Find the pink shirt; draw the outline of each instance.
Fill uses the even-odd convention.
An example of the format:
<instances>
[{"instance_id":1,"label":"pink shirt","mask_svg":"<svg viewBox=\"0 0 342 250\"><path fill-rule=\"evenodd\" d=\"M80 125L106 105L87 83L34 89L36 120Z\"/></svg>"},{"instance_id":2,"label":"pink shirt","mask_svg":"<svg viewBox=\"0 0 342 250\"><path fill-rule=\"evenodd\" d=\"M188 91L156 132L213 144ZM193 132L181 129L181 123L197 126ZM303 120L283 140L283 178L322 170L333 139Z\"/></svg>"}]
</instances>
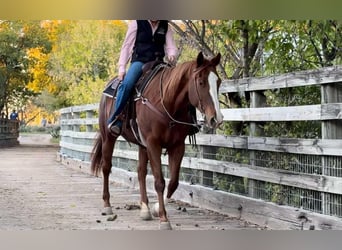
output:
<instances>
[{"instance_id":1,"label":"pink shirt","mask_svg":"<svg viewBox=\"0 0 342 250\"><path fill-rule=\"evenodd\" d=\"M128 26L128 28L124 42L122 46L118 65L119 67L119 74L121 73L125 73L126 71L126 67L132 55L133 49L135 43L137 31L137 22L135 21L131 21ZM178 53L178 50L176 46L175 42L173 38L173 31L169 24L168 30L166 34L166 41L164 47L165 52L166 56L172 56L176 57ZM154 28L149 20L153 33L155 32L158 26L157 24Z\"/></svg>"}]
</instances>

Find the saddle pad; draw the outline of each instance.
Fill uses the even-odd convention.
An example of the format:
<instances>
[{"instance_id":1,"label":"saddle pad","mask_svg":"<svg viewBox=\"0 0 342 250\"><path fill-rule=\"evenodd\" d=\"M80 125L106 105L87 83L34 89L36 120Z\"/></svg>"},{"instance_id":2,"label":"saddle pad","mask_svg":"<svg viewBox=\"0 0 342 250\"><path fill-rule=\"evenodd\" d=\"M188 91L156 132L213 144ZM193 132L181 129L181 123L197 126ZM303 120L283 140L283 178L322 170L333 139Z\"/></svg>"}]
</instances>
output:
<instances>
[{"instance_id":1,"label":"saddle pad","mask_svg":"<svg viewBox=\"0 0 342 250\"><path fill-rule=\"evenodd\" d=\"M111 79L106 86L106 87L103 92L103 94L109 97L113 97L115 93L117 88L119 85L121 81L116 77L115 77Z\"/></svg>"},{"instance_id":2,"label":"saddle pad","mask_svg":"<svg viewBox=\"0 0 342 250\"><path fill-rule=\"evenodd\" d=\"M161 69L165 67L169 67L169 65L163 62L152 62L154 63L151 68L144 73L138 81L136 85L136 88L138 93L142 93L147 86L154 77Z\"/></svg>"}]
</instances>

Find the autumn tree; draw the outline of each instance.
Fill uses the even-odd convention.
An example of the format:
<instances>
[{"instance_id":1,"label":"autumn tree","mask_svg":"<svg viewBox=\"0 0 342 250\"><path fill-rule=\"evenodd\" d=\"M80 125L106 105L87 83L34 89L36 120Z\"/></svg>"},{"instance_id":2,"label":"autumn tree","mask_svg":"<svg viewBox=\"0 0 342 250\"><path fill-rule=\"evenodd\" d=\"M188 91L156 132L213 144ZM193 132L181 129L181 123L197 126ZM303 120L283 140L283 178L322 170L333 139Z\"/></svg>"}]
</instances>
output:
<instances>
[{"instance_id":1,"label":"autumn tree","mask_svg":"<svg viewBox=\"0 0 342 250\"><path fill-rule=\"evenodd\" d=\"M98 102L102 91L106 82L118 72L116 66L119 56L119 54L127 26L125 22L121 21L73 21L68 23L66 28L58 34L54 50L50 56L49 63L50 68L49 73L59 91L58 94L62 106L75 105Z\"/></svg>"},{"instance_id":2,"label":"autumn tree","mask_svg":"<svg viewBox=\"0 0 342 250\"><path fill-rule=\"evenodd\" d=\"M51 46L45 32L41 29L40 22L36 21L25 22L23 21L1 21L0 24L0 109L5 108L8 113L8 106L21 108L29 98L37 94L36 92L28 88L28 84L31 80L33 76L30 70L30 60L28 54L29 51L33 49L38 49L46 53L50 52Z\"/></svg>"}]
</instances>

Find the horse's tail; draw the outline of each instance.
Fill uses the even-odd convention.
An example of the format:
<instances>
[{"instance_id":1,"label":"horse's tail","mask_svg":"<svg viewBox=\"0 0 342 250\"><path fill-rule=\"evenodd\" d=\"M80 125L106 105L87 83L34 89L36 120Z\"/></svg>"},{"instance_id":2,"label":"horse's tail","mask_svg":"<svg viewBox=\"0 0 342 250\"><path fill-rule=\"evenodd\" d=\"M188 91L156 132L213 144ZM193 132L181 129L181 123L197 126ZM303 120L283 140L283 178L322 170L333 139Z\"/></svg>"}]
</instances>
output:
<instances>
[{"instance_id":1,"label":"horse's tail","mask_svg":"<svg viewBox=\"0 0 342 250\"><path fill-rule=\"evenodd\" d=\"M105 133L106 126L105 126L107 118L106 113L106 96L102 95L99 105L99 130L100 130L97 134L93 148L91 154L91 173L96 176L99 174L102 168L102 155L103 143L103 139L106 138L106 131Z\"/></svg>"},{"instance_id":2,"label":"horse's tail","mask_svg":"<svg viewBox=\"0 0 342 250\"><path fill-rule=\"evenodd\" d=\"M97 176L101 169L102 150L102 138L100 132L97 136L93 149L91 155L91 173Z\"/></svg>"}]
</instances>

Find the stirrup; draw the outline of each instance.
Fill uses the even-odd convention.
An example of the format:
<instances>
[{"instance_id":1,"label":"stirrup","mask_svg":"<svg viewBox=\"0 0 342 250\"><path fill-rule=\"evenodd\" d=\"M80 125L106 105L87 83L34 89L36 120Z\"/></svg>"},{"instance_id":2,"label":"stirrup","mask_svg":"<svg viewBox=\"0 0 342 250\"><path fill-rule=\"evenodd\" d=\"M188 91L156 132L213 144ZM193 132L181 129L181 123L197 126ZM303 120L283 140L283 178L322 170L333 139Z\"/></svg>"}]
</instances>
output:
<instances>
[{"instance_id":1,"label":"stirrup","mask_svg":"<svg viewBox=\"0 0 342 250\"><path fill-rule=\"evenodd\" d=\"M113 135L118 136L121 134L121 127L117 125L113 125L119 120L119 116L116 116L114 120L107 125L108 130L113 134Z\"/></svg>"},{"instance_id":2,"label":"stirrup","mask_svg":"<svg viewBox=\"0 0 342 250\"><path fill-rule=\"evenodd\" d=\"M111 126L109 130L110 130L110 131L113 135L118 136L121 134L121 130L120 126L116 125L112 125L114 126Z\"/></svg>"}]
</instances>

